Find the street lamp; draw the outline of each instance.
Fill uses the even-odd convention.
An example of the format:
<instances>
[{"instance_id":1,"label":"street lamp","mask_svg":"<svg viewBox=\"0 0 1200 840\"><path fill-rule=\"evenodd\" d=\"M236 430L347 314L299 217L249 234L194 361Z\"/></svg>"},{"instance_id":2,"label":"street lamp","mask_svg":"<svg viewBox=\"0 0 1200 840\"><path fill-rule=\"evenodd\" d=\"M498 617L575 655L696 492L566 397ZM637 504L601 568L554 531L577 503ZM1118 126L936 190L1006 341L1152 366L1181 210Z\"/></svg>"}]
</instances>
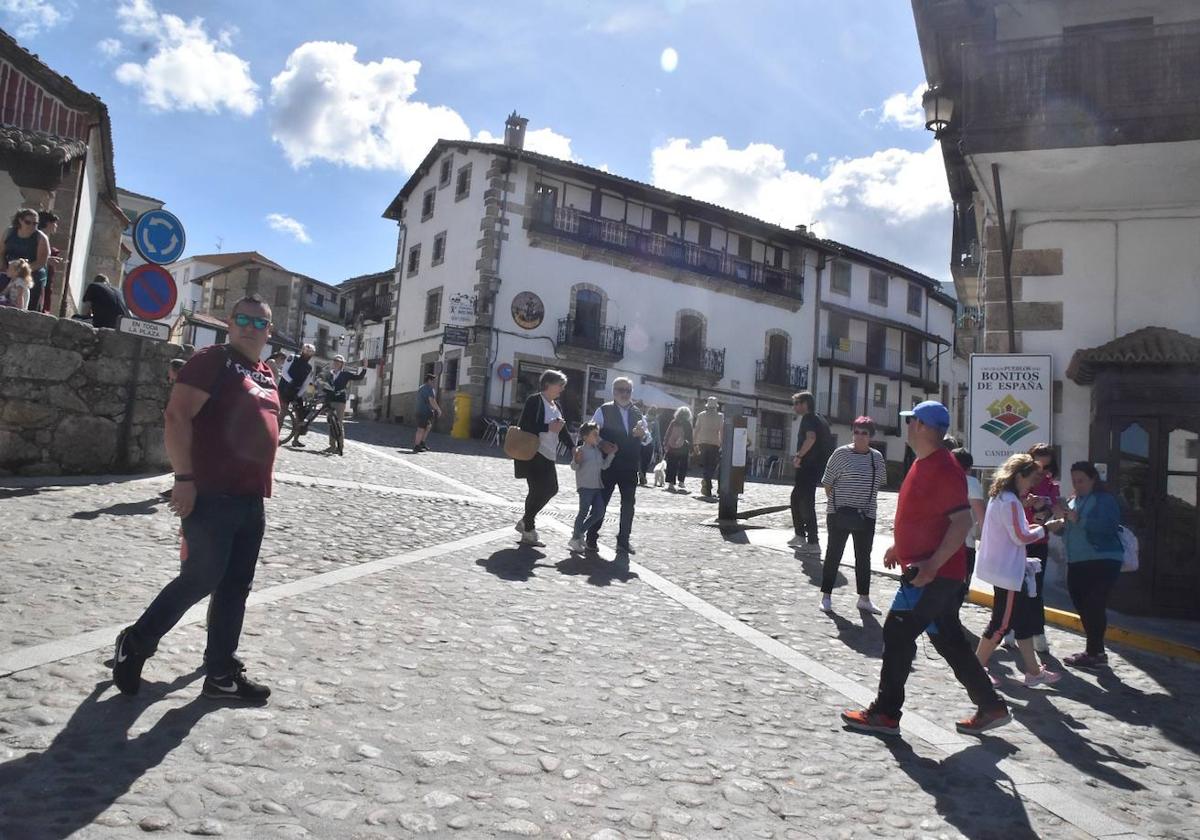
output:
<instances>
[{"instance_id":1,"label":"street lamp","mask_svg":"<svg viewBox=\"0 0 1200 840\"><path fill-rule=\"evenodd\" d=\"M934 132L936 136L940 135L951 123L953 116L955 104L952 98L943 92L940 85L931 85L924 94L922 98L922 103L926 118L925 127Z\"/></svg>"}]
</instances>

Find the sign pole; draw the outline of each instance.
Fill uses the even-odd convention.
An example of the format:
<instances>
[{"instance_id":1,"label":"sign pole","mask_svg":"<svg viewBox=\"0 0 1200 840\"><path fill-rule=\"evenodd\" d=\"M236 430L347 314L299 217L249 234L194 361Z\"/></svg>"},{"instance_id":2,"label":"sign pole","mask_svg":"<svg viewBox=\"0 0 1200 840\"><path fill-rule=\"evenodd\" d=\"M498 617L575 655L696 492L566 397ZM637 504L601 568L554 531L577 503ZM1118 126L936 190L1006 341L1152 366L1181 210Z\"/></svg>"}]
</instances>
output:
<instances>
[{"instance_id":1,"label":"sign pole","mask_svg":"<svg viewBox=\"0 0 1200 840\"><path fill-rule=\"evenodd\" d=\"M722 436L721 462L719 476L718 521L723 524L735 524L738 519L738 496L743 491L746 462L747 422L745 416L730 417L726 415Z\"/></svg>"}]
</instances>

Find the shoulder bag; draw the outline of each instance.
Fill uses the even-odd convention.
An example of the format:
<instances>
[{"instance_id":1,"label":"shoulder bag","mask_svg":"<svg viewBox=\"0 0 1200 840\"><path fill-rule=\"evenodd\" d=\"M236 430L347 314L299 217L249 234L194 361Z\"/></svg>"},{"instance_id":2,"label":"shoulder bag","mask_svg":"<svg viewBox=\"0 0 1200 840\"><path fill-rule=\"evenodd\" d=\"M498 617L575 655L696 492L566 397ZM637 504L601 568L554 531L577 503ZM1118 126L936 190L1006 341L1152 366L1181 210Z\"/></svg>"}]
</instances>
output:
<instances>
[{"instance_id":1,"label":"shoulder bag","mask_svg":"<svg viewBox=\"0 0 1200 840\"><path fill-rule=\"evenodd\" d=\"M873 519L868 518L864 510L846 506L838 506L835 498L833 498L834 512L830 514L828 523L830 530L836 530L854 532L872 530L875 524ZM870 453L872 474L870 487L872 495L877 492L876 487L877 469L873 449Z\"/></svg>"}]
</instances>

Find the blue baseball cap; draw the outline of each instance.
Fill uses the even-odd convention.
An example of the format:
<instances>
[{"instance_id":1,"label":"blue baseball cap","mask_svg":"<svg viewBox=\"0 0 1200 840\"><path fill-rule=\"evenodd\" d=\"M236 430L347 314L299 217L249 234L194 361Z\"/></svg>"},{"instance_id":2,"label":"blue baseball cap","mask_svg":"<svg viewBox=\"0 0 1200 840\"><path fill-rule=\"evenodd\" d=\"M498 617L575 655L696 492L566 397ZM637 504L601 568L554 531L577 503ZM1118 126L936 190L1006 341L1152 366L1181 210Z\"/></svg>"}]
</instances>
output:
<instances>
[{"instance_id":1,"label":"blue baseball cap","mask_svg":"<svg viewBox=\"0 0 1200 840\"><path fill-rule=\"evenodd\" d=\"M928 400L915 405L911 410L899 412L901 417L914 417L926 425L946 431L950 425L950 417L948 409L938 401Z\"/></svg>"}]
</instances>

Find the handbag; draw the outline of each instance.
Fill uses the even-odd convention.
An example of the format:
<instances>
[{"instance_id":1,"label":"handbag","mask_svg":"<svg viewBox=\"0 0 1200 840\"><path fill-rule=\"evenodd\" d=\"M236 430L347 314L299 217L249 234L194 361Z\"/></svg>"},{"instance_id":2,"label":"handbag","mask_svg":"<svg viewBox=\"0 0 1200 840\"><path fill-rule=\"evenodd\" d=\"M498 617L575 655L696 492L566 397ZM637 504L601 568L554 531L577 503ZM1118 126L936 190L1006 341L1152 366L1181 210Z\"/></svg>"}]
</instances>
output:
<instances>
[{"instance_id":1,"label":"handbag","mask_svg":"<svg viewBox=\"0 0 1200 840\"><path fill-rule=\"evenodd\" d=\"M506 455L514 460L521 461L531 461L538 451L540 442L539 435L524 431L516 427L511 427L506 431L503 448Z\"/></svg>"},{"instance_id":2,"label":"handbag","mask_svg":"<svg viewBox=\"0 0 1200 840\"><path fill-rule=\"evenodd\" d=\"M867 517L864 511L848 506L837 506L835 498L833 498L834 512L828 516L828 523L830 530L854 532L873 530L875 521ZM875 484L877 476L877 469L872 450L871 457L872 474L871 483L872 493L876 493Z\"/></svg>"}]
</instances>

